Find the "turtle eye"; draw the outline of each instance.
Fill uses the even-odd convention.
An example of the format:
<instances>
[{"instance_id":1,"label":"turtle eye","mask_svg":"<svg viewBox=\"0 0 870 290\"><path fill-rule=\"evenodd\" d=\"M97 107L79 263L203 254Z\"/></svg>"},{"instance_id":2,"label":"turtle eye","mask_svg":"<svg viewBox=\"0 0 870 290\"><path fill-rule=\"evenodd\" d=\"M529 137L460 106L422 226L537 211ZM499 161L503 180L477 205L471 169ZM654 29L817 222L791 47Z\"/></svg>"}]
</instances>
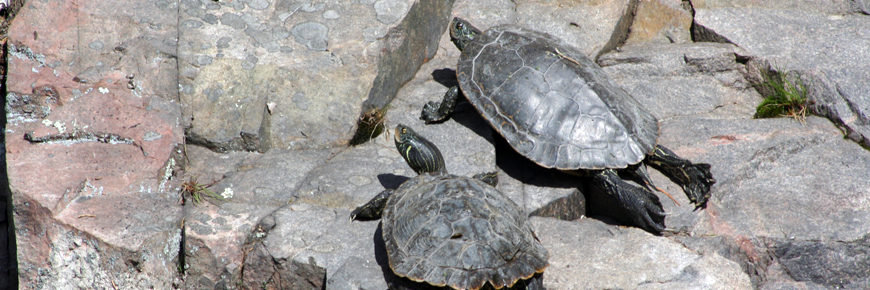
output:
<instances>
[{"instance_id":1,"label":"turtle eye","mask_svg":"<svg viewBox=\"0 0 870 290\"><path fill-rule=\"evenodd\" d=\"M460 22L456 24L456 29L460 30L464 28L464 24Z\"/></svg>"}]
</instances>

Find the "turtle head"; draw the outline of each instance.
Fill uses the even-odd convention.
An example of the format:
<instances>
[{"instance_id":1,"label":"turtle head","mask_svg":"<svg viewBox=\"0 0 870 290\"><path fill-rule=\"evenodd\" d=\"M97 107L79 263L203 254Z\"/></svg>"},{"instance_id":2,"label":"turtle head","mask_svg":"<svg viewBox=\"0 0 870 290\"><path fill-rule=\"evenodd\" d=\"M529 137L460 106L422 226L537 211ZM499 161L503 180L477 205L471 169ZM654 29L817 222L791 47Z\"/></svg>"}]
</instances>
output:
<instances>
[{"instance_id":1,"label":"turtle head","mask_svg":"<svg viewBox=\"0 0 870 290\"><path fill-rule=\"evenodd\" d=\"M394 139L396 147L409 166L418 174L425 173L446 173L445 163L441 153L437 147L431 142L418 134L408 126L398 124L395 130L395 135Z\"/></svg>"},{"instance_id":2,"label":"turtle head","mask_svg":"<svg viewBox=\"0 0 870 290\"><path fill-rule=\"evenodd\" d=\"M477 35L481 34L481 31L474 27L467 21L461 18L455 17L451 23L449 31L450 32L451 40L461 52L465 48L466 44L470 43Z\"/></svg>"}]
</instances>

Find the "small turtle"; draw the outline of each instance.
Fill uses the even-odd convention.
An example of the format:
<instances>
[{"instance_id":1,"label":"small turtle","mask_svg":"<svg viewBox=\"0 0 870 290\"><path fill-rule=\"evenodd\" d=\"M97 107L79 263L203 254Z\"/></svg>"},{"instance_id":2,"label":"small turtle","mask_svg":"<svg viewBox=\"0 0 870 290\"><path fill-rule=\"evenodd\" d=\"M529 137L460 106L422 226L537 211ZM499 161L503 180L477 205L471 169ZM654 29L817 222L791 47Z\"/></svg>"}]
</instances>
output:
<instances>
[{"instance_id":1,"label":"small turtle","mask_svg":"<svg viewBox=\"0 0 870 290\"><path fill-rule=\"evenodd\" d=\"M652 183L644 164L653 165L681 187L697 208L705 206L711 186L716 182L711 173L709 164L693 164L657 143L659 130L657 119L626 92L614 84L601 68L575 48L548 34L509 25L498 26L482 32L463 19L454 18L449 29L452 40L461 53L456 72L459 86L450 88L440 103L430 102L423 109L421 118L428 123L444 121L455 108L460 88L469 101L483 117L519 153L545 168L554 168L575 174L591 175L594 183L627 212L636 225L655 234L665 229L664 212L657 196L651 192ZM641 180L642 188L622 180L617 172L627 173Z\"/></svg>"},{"instance_id":2,"label":"small turtle","mask_svg":"<svg viewBox=\"0 0 870 290\"><path fill-rule=\"evenodd\" d=\"M478 174L471 178L447 174L441 153L433 143L418 135L410 128L400 124L396 127L395 144L401 155L418 176L408 180L395 190L385 190L350 214L352 220L382 219L382 234L391 268L396 275L417 282L412 286L391 285L391 288L415 289L445 287L456 289L542 289L542 273L548 266L548 253L534 234L527 216L513 201L494 187L497 182L497 172Z\"/></svg>"}]
</instances>

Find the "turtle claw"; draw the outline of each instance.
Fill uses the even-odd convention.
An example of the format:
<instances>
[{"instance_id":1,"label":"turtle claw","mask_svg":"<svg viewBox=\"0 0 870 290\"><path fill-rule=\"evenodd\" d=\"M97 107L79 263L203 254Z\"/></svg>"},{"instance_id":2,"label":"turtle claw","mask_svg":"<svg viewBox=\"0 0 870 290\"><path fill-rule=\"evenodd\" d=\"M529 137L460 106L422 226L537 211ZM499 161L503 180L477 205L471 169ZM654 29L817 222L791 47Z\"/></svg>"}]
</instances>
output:
<instances>
[{"instance_id":1,"label":"turtle claw","mask_svg":"<svg viewBox=\"0 0 870 290\"><path fill-rule=\"evenodd\" d=\"M656 147L653 154L649 155L645 162L654 167L664 174L675 183L681 186L684 192L690 200L698 208L704 208L710 196L710 190L712 186L716 181L710 172L711 166L705 163L693 163L676 155L674 152L660 145Z\"/></svg>"},{"instance_id":2,"label":"turtle claw","mask_svg":"<svg viewBox=\"0 0 870 290\"><path fill-rule=\"evenodd\" d=\"M440 103L432 101L429 101L423 108L421 114L420 119L425 121L426 124L441 122L447 119L447 115L442 114L439 116L438 110L440 106Z\"/></svg>"},{"instance_id":3,"label":"turtle claw","mask_svg":"<svg viewBox=\"0 0 870 290\"><path fill-rule=\"evenodd\" d=\"M615 201L617 205L627 212L628 218L634 225L654 234L658 234L665 229L664 219L666 215L660 202L657 196L650 191L622 180L612 169L606 169L595 175L593 179L596 185Z\"/></svg>"},{"instance_id":4,"label":"turtle claw","mask_svg":"<svg viewBox=\"0 0 870 290\"><path fill-rule=\"evenodd\" d=\"M425 121L427 124L441 122L445 121L454 112L459 94L459 90L458 86L452 86L445 94L441 103L432 101L428 102L424 107L421 113L420 119Z\"/></svg>"}]
</instances>

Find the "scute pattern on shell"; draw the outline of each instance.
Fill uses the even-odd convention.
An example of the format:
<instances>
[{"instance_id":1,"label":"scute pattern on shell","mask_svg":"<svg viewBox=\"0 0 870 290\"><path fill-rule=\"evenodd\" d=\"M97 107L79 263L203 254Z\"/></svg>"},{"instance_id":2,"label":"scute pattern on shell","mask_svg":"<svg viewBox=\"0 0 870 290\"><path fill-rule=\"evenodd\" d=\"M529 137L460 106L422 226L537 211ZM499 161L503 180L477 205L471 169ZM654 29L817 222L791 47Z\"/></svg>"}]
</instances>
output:
<instances>
[{"instance_id":1,"label":"scute pattern on shell","mask_svg":"<svg viewBox=\"0 0 870 290\"><path fill-rule=\"evenodd\" d=\"M419 282L424 281L435 286L448 286L457 289L479 289L488 282L497 288L505 287L544 271L548 264L548 252L534 235L529 220L521 209L505 195L494 188L476 179L453 175L441 175L424 173L404 183L388 201L382 219L382 229L391 267L397 275Z\"/></svg>"},{"instance_id":2,"label":"scute pattern on shell","mask_svg":"<svg viewBox=\"0 0 870 290\"><path fill-rule=\"evenodd\" d=\"M514 26L499 26L488 30L477 37L464 48L457 67L457 76L463 93L484 117L517 151L543 167L569 170L583 169L623 168L640 162L655 148L658 131L657 120L626 92L614 84L601 68L573 47L550 35Z\"/></svg>"}]
</instances>

